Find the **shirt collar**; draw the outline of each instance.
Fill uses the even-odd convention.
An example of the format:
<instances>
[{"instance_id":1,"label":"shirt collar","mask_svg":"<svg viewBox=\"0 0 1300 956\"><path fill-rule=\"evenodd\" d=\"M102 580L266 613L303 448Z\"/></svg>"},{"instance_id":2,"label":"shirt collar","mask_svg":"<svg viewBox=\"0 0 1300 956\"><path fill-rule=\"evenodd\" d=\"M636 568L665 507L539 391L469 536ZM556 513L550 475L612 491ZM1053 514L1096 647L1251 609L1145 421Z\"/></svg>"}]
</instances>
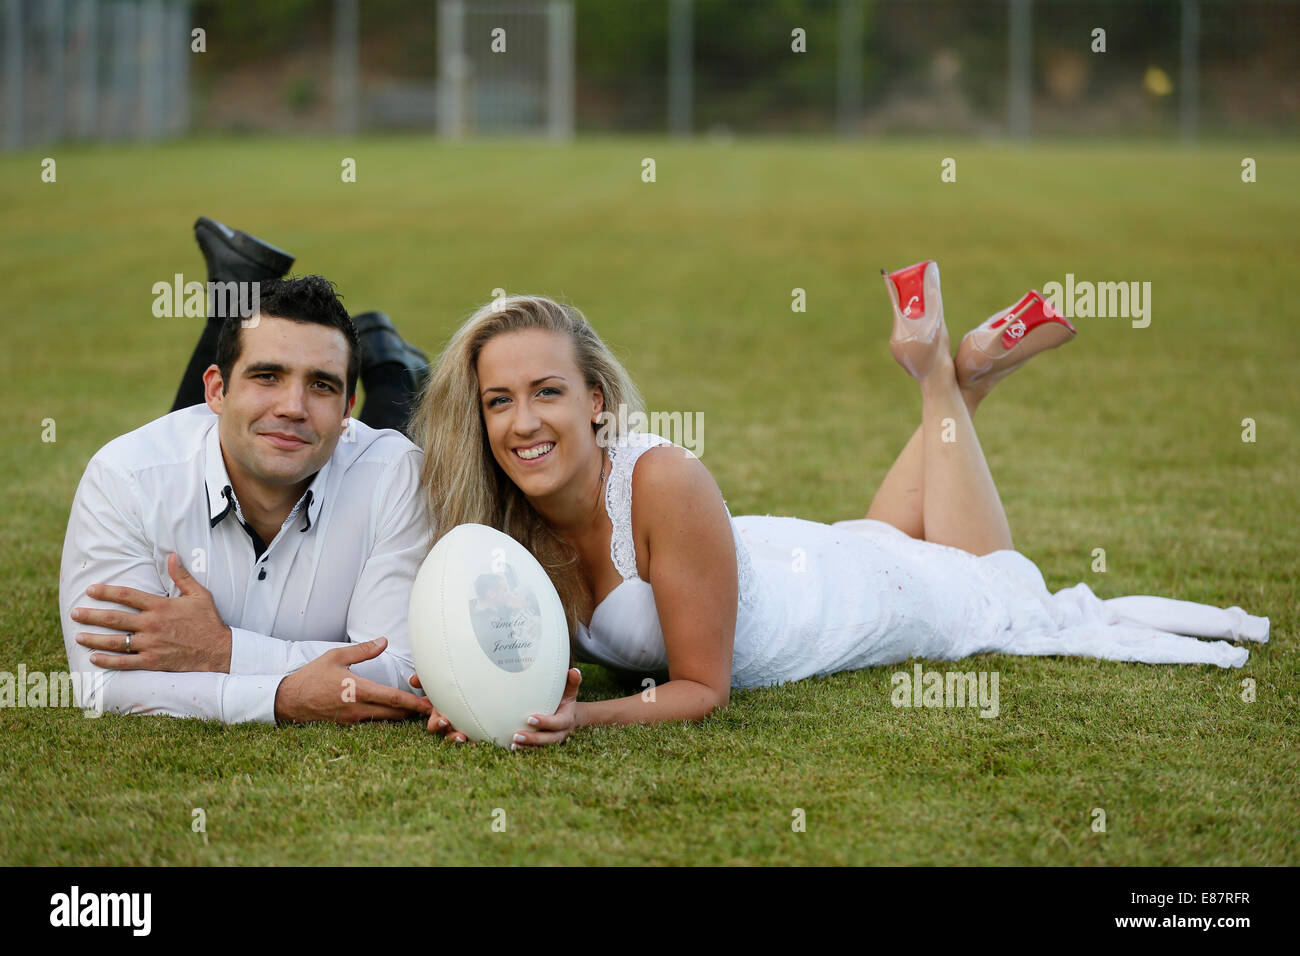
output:
<instances>
[{"instance_id":1,"label":"shirt collar","mask_svg":"<svg viewBox=\"0 0 1300 956\"><path fill-rule=\"evenodd\" d=\"M232 511L238 512L239 508L227 470L225 466L220 443L218 420L211 424L205 440L205 484L209 508L210 527L215 527ZM305 532L317 523L323 503L323 494L333 462L333 455L314 476L307 489L286 518L286 526L305 510L303 525L299 530Z\"/></svg>"}]
</instances>

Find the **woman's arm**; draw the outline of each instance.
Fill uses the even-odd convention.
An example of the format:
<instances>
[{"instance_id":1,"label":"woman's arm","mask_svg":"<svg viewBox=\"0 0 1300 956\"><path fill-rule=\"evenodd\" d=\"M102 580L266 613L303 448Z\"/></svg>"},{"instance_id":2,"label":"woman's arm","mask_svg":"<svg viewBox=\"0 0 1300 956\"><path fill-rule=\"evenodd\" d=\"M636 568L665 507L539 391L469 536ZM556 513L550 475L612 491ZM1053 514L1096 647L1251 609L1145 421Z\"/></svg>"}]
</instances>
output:
<instances>
[{"instance_id":1,"label":"woman's arm","mask_svg":"<svg viewBox=\"0 0 1300 956\"><path fill-rule=\"evenodd\" d=\"M731 523L717 485L703 463L674 446L659 446L643 453L633 471L632 521L635 540L643 535L648 559L645 578L653 590L668 659L669 682L639 694L613 700L592 702L569 701L571 689L576 699L576 685L571 682L559 711L551 717L538 716L537 731L521 735L520 746L557 743L579 726L701 719L728 703L737 607L737 566Z\"/></svg>"},{"instance_id":2,"label":"woman's arm","mask_svg":"<svg viewBox=\"0 0 1300 956\"><path fill-rule=\"evenodd\" d=\"M693 720L702 719L727 703L725 699L719 700L717 693L713 688L697 682L683 679L672 679L666 683L632 696L596 702L575 702L574 727L647 723L663 720Z\"/></svg>"}]
</instances>

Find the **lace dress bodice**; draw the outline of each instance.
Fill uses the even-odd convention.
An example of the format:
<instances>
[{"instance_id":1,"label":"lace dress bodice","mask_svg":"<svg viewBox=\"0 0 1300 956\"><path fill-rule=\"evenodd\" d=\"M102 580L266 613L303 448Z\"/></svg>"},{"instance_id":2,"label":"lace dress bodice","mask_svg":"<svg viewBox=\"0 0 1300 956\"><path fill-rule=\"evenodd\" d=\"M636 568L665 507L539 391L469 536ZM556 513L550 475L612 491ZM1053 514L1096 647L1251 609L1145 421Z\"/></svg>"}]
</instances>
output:
<instances>
[{"instance_id":1,"label":"lace dress bodice","mask_svg":"<svg viewBox=\"0 0 1300 956\"><path fill-rule=\"evenodd\" d=\"M659 435L635 432L621 437L607 448L611 470L606 483L605 504L612 527L610 546L611 561L623 580L593 611L590 627L579 623L577 635L578 647L589 660L620 670L659 674L667 670L667 658L652 587L638 574L632 523L632 481L636 462L649 448L673 444ZM758 588L753 564L738 529L732 520L738 575L738 617L755 606Z\"/></svg>"}]
</instances>

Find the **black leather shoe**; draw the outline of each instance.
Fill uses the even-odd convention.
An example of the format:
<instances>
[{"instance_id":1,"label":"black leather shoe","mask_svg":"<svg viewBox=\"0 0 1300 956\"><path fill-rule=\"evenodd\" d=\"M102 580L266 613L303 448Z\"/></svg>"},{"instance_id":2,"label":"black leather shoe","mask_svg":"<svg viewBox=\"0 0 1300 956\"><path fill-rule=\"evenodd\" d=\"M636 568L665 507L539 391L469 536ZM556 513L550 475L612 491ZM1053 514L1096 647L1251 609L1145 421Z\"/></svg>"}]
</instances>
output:
<instances>
[{"instance_id":1,"label":"black leather shoe","mask_svg":"<svg viewBox=\"0 0 1300 956\"><path fill-rule=\"evenodd\" d=\"M280 278L288 272L294 261L293 256L263 241L207 217L199 217L194 225L195 237L207 264L209 281L242 281L249 282Z\"/></svg>"},{"instance_id":2,"label":"black leather shoe","mask_svg":"<svg viewBox=\"0 0 1300 956\"><path fill-rule=\"evenodd\" d=\"M353 316L352 320L357 332L361 350L360 374L364 385L369 374L382 365L396 363L406 370L406 378L411 394L418 394L429 375L430 363L425 353L403 340L388 316L381 312L373 311Z\"/></svg>"}]
</instances>

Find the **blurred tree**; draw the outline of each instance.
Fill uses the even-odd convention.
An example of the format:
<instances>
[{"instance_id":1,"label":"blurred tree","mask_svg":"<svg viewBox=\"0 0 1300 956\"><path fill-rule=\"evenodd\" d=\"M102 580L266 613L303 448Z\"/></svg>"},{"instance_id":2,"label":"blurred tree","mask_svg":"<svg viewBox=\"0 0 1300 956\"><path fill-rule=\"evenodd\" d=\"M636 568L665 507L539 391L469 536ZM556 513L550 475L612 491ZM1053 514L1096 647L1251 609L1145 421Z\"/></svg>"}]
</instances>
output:
<instances>
[{"instance_id":1,"label":"blurred tree","mask_svg":"<svg viewBox=\"0 0 1300 956\"><path fill-rule=\"evenodd\" d=\"M192 25L206 29L209 54L226 65L255 60L270 54L301 47L306 36L315 42L328 41L330 20L333 12L333 0L260 0L256 3L234 3L217 0L195 0L192 7Z\"/></svg>"}]
</instances>

